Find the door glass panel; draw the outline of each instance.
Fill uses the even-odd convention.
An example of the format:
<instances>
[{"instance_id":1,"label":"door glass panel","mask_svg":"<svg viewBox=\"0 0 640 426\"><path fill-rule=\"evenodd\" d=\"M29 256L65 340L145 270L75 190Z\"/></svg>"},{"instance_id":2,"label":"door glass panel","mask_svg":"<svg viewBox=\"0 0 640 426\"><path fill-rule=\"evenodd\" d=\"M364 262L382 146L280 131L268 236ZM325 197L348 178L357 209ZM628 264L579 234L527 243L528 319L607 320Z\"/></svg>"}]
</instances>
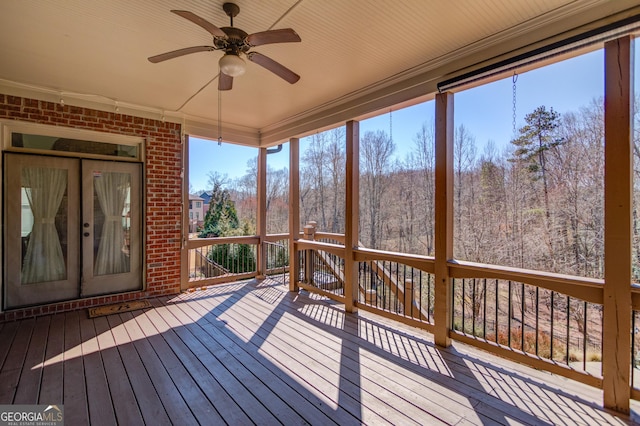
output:
<instances>
[{"instance_id":1,"label":"door glass panel","mask_svg":"<svg viewBox=\"0 0 640 426\"><path fill-rule=\"evenodd\" d=\"M130 272L131 268L130 258L129 217L130 210L131 178L130 174L114 172L93 171L94 191L94 272L95 276Z\"/></svg>"},{"instance_id":2,"label":"door glass panel","mask_svg":"<svg viewBox=\"0 0 640 426\"><path fill-rule=\"evenodd\" d=\"M109 162L92 160L82 160L82 213L83 255L81 295L85 297L118 292L137 290L142 287L141 238L141 165L134 163Z\"/></svg>"},{"instance_id":3,"label":"door glass panel","mask_svg":"<svg viewBox=\"0 0 640 426\"><path fill-rule=\"evenodd\" d=\"M64 169L40 167L23 167L21 173L21 246L22 250L21 263L21 283L25 284L65 280L67 276L66 264L67 242L67 199L68 171Z\"/></svg>"},{"instance_id":4,"label":"door glass panel","mask_svg":"<svg viewBox=\"0 0 640 426\"><path fill-rule=\"evenodd\" d=\"M72 159L5 153L3 182L4 212L4 263L3 267L4 307L9 308L33 305L76 298L79 294L78 216L79 212L79 161Z\"/></svg>"}]
</instances>

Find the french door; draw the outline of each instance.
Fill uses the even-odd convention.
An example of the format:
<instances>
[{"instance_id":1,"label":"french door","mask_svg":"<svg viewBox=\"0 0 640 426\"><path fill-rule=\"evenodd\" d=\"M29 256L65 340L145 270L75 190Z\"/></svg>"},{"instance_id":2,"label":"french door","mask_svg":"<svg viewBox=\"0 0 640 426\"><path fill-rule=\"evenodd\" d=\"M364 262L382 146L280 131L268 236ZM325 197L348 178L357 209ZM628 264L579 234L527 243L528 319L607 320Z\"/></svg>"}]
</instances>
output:
<instances>
[{"instance_id":1,"label":"french door","mask_svg":"<svg viewBox=\"0 0 640 426\"><path fill-rule=\"evenodd\" d=\"M6 153L4 160L4 194L5 218L4 269L5 307L10 308L140 289L142 285L141 249L141 164L132 163L51 157Z\"/></svg>"}]
</instances>

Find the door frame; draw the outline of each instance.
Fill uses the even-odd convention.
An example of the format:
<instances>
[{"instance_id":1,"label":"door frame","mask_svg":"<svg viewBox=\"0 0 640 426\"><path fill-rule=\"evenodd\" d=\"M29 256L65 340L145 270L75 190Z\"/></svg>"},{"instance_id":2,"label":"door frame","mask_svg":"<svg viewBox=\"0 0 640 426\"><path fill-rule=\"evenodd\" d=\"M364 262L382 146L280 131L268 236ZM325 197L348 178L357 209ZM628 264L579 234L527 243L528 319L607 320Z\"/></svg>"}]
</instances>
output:
<instances>
[{"instance_id":1,"label":"door frame","mask_svg":"<svg viewBox=\"0 0 640 426\"><path fill-rule=\"evenodd\" d=\"M123 162L142 163L140 184L142 193L141 202L141 271L142 290L136 291L145 291L147 287L147 277L145 272L147 268L146 247L146 179L146 141L145 137L118 134L66 127L4 119L0 119L0 154L6 152L27 153L63 157L82 158ZM137 158L120 157L96 154L11 147L12 133L18 133L56 137L122 145L137 146ZM5 309L4 288L4 278L0 288L0 313L13 309ZM0 244L0 258L4 263L4 244ZM4 170L4 155L0 155L0 171ZM4 183L0 187L0 199L4 201ZM0 240L4 240L4 226L0 230ZM2 223L4 223L4 209L2 209Z\"/></svg>"}]
</instances>

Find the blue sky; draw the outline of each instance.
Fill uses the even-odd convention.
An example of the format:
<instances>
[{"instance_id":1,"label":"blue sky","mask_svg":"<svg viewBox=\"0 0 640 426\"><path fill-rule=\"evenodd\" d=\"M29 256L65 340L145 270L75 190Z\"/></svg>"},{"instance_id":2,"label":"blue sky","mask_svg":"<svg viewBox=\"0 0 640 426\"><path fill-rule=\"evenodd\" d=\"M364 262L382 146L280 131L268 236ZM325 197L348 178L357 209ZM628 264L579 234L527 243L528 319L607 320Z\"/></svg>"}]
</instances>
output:
<instances>
[{"instance_id":1,"label":"blue sky","mask_svg":"<svg viewBox=\"0 0 640 426\"><path fill-rule=\"evenodd\" d=\"M524 125L524 116L542 105L560 112L576 111L604 94L603 50L599 50L519 75L516 85L516 127ZM454 98L455 112L454 120L456 128L462 123L475 138L478 151L481 154L488 140L493 140L499 151L508 144L513 135L512 115L513 101L513 83L511 76L502 80L457 93ZM209 171L215 171L233 178L245 175L247 161L257 155L257 149L227 144L220 146L214 141L190 138L190 183L194 190L206 188ZM434 121L434 103L432 101L391 112L392 136L396 146L396 156L402 160L413 148L413 138L424 123ZM359 123L361 137L366 131L380 129L390 132L390 117L387 113ZM282 152L268 156L269 166L279 169L288 166L288 146L286 143ZM640 87L640 72L635 72L636 87ZM305 139L301 139L301 155L305 148ZM640 44L636 43L636 58L639 54Z\"/></svg>"}]
</instances>

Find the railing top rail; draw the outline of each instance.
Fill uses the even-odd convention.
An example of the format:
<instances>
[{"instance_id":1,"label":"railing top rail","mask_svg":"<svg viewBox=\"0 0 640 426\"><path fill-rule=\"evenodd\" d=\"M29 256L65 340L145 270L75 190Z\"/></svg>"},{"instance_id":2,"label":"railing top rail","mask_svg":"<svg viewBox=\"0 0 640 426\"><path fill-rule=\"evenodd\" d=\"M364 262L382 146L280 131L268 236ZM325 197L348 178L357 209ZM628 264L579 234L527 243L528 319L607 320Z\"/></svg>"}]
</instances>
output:
<instances>
[{"instance_id":1,"label":"railing top rail","mask_svg":"<svg viewBox=\"0 0 640 426\"><path fill-rule=\"evenodd\" d=\"M267 242L272 242L281 240L288 239L290 234L288 233L280 233L276 234L270 234L266 235L265 240Z\"/></svg>"},{"instance_id":2,"label":"railing top rail","mask_svg":"<svg viewBox=\"0 0 640 426\"><path fill-rule=\"evenodd\" d=\"M187 245L187 249L193 249L206 246L224 244L259 244L259 236L233 236L231 237L224 237L204 238L192 239L188 240Z\"/></svg>"},{"instance_id":3,"label":"railing top rail","mask_svg":"<svg viewBox=\"0 0 640 426\"><path fill-rule=\"evenodd\" d=\"M600 279L592 278L542 271L511 267L486 264L456 260L449 260L448 263L452 276L456 278L501 278L510 279L516 281L520 280L525 281L532 278L538 280L550 280L556 282L561 282L596 288L601 288L604 284L604 280ZM471 275L466 271L472 271Z\"/></svg>"},{"instance_id":4,"label":"railing top rail","mask_svg":"<svg viewBox=\"0 0 640 426\"><path fill-rule=\"evenodd\" d=\"M299 250L309 249L316 250L321 250L343 257L345 256L345 249L344 245L333 244L320 242L316 241L306 240L297 240L296 244Z\"/></svg>"},{"instance_id":5,"label":"railing top rail","mask_svg":"<svg viewBox=\"0 0 640 426\"><path fill-rule=\"evenodd\" d=\"M604 281L600 279L573 276L569 275L501 266L490 265L463 261L450 260L448 264L451 278L480 278L510 280L536 286L557 292L589 302L599 304L603 304L603 297Z\"/></svg>"},{"instance_id":6,"label":"railing top rail","mask_svg":"<svg viewBox=\"0 0 640 426\"><path fill-rule=\"evenodd\" d=\"M401 253L359 247L354 250L355 261L387 261L396 262L420 269L433 274L435 266L435 261L433 257L420 255Z\"/></svg>"},{"instance_id":7,"label":"railing top rail","mask_svg":"<svg viewBox=\"0 0 640 426\"><path fill-rule=\"evenodd\" d=\"M332 239L344 243L345 239L345 235L343 234L338 233L322 232L315 232L315 238L318 239Z\"/></svg>"},{"instance_id":8,"label":"railing top rail","mask_svg":"<svg viewBox=\"0 0 640 426\"><path fill-rule=\"evenodd\" d=\"M286 248L286 245L284 244L272 241L269 241L265 240L264 243L265 244L278 247L285 248Z\"/></svg>"}]
</instances>

